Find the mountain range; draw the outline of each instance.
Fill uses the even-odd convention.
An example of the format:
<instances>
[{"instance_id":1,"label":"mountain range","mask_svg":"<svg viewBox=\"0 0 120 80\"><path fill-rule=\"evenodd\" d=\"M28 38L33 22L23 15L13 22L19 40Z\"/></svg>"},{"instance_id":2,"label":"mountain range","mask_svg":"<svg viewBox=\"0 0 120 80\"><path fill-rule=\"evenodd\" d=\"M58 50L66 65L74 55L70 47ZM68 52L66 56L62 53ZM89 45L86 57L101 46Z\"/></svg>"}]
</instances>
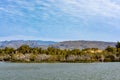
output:
<instances>
[{"instance_id":1,"label":"mountain range","mask_svg":"<svg viewBox=\"0 0 120 80\"><path fill-rule=\"evenodd\" d=\"M29 45L31 47L39 47L46 48L50 46L51 47L63 49L71 49L78 48L76 49L91 48L95 48L104 49L108 46L110 46L115 47L116 43L117 42L111 42L97 41L87 41L83 40L75 41L65 41L61 42L49 41L33 40L14 40L10 41L0 41L0 48L9 47L17 48L21 46L22 45Z\"/></svg>"},{"instance_id":2,"label":"mountain range","mask_svg":"<svg viewBox=\"0 0 120 80\"><path fill-rule=\"evenodd\" d=\"M21 46L22 45L29 45L31 47L48 47L50 45L58 43L53 41L49 41L35 40L13 40L11 41L1 41L0 44L0 48L8 47L17 48Z\"/></svg>"}]
</instances>

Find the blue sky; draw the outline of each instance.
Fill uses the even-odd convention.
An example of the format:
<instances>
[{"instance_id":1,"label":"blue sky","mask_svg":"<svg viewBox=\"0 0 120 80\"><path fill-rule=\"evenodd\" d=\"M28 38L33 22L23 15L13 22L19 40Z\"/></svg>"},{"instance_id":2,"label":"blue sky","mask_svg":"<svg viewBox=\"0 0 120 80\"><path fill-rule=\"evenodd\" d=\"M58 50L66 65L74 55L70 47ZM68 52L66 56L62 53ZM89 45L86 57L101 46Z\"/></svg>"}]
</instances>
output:
<instances>
[{"instance_id":1,"label":"blue sky","mask_svg":"<svg viewBox=\"0 0 120 80\"><path fill-rule=\"evenodd\" d=\"M120 0L28 0L0 0L0 41L7 40L48 40L57 41L76 40L88 40L107 41L120 41Z\"/></svg>"}]
</instances>

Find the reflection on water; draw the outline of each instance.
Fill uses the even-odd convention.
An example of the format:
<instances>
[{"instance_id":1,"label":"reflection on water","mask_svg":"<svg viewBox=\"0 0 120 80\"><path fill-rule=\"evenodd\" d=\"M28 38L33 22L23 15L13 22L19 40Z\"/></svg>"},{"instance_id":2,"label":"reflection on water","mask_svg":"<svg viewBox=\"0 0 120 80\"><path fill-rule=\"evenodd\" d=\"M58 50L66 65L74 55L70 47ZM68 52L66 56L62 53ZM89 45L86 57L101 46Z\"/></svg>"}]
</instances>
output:
<instances>
[{"instance_id":1,"label":"reflection on water","mask_svg":"<svg viewBox=\"0 0 120 80\"><path fill-rule=\"evenodd\" d=\"M120 80L120 63L27 63L29 64L25 63L6 63L0 62L0 80Z\"/></svg>"}]
</instances>

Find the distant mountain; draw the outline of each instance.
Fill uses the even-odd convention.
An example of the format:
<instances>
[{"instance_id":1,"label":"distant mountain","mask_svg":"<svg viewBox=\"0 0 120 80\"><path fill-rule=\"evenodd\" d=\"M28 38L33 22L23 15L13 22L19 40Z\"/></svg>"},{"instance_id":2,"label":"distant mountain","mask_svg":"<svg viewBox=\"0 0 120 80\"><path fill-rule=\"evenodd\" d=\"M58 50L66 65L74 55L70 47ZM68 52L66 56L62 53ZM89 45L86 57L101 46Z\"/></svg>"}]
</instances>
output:
<instances>
[{"instance_id":1,"label":"distant mountain","mask_svg":"<svg viewBox=\"0 0 120 80\"><path fill-rule=\"evenodd\" d=\"M84 40L76 41L66 41L60 42L48 41L34 40L25 40L27 41L21 40L15 40L11 41L1 41L0 44L0 48L9 47L17 48L20 47L20 46L26 44L24 45L29 45L31 47L41 47L45 49L49 46L56 48L65 49L71 49L78 48L76 49L91 48L95 48L104 49L108 46L112 46L115 47L116 43L114 42L110 42L96 41L82 41Z\"/></svg>"},{"instance_id":2,"label":"distant mountain","mask_svg":"<svg viewBox=\"0 0 120 80\"><path fill-rule=\"evenodd\" d=\"M52 45L52 47L63 49L72 49L77 48L78 49L91 48L95 48L104 49L108 46L110 46L115 47L116 43L114 42L110 42L96 41L86 41L80 40L82 41L66 41L62 42Z\"/></svg>"},{"instance_id":3,"label":"distant mountain","mask_svg":"<svg viewBox=\"0 0 120 80\"><path fill-rule=\"evenodd\" d=\"M22 40L13 40L11 41L1 41L0 44L0 48L9 47L17 48L21 46L22 45L29 45L31 47L41 47L45 48L50 45L58 43L56 42L52 41L48 41L34 40L24 40L26 41Z\"/></svg>"}]
</instances>

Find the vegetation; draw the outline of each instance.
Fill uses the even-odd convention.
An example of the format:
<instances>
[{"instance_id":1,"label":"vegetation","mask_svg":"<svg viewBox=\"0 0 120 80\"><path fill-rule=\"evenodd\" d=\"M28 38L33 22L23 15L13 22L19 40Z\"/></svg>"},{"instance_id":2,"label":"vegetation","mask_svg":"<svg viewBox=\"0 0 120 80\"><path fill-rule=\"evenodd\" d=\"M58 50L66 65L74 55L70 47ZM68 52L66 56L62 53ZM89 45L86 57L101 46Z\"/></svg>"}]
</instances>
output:
<instances>
[{"instance_id":1,"label":"vegetation","mask_svg":"<svg viewBox=\"0 0 120 80\"><path fill-rule=\"evenodd\" d=\"M118 42L115 47L108 46L105 50L100 50L97 48L88 48L80 50L81 49L71 49L73 50L68 49L64 49L62 50L57 48L49 47L47 49L43 49L38 47L34 48L30 47L27 45L23 45L16 49L7 47L0 49L0 61L4 61L17 62L119 62L120 60L120 42Z\"/></svg>"},{"instance_id":2,"label":"vegetation","mask_svg":"<svg viewBox=\"0 0 120 80\"><path fill-rule=\"evenodd\" d=\"M119 51L120 47L120 42L117 42L116 46L117 50L118 53L120 50Z\"/></svg>"}]
</instances>

